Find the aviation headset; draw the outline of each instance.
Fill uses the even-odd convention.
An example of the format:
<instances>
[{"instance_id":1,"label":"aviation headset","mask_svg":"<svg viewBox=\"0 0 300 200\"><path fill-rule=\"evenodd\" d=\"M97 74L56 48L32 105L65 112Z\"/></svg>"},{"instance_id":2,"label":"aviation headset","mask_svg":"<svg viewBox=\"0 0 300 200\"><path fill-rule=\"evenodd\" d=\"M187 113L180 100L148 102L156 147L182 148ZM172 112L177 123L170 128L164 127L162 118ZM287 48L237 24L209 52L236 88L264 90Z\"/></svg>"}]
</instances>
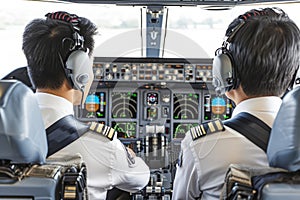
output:
<instances>
[{"instance_id":1,"label":"aviation headset","mask_svg":"<svg viewBox=\"0 0 300 200\"><path fill-rule=\"evenodd\" d=\"M72 88L83 91L90 78L91 78L89 74L90 69L89 68L91 64L91 60L88 54L89 50L84 48L84 37L79 34L80 30L78 26L80 19L77 15L66 13L68 12L56 12L52 13L49 13L45 15L48 19L59 20L68 24L69 24L73 31L72 38L64 38L62 42L63 43L65 39L73 39L73 44L69 51L70 51L66 62L64 62L62 57L60 53L58 53L61 61L63 65L64 72L68 81Z\"/></svg>"},{"instance_id":2,"label":"aviation headset","mask_svg":"<svg viewBox=\"0 0 300 200\"><path fill-rule=\"evenodd\" d=\"M227 33L223 42L222 47L218 48L215 53L215 57L213 61L213 85L217 93L223 94L227 91L238 88L240 81L235 64L234 60L229 48L231 44L232 40L236 34L246 22L249 18L257 16L269 15L269 13L266 9L258 10L253 10L249 11L242 15L238 16L239 23L231 29L229 33ZM287 16L284 11L278 8L270 8L277 14L283 16ZM296 76L292 82L292 86L294 82L296 77Z\"/></svg>"}]
</instances>

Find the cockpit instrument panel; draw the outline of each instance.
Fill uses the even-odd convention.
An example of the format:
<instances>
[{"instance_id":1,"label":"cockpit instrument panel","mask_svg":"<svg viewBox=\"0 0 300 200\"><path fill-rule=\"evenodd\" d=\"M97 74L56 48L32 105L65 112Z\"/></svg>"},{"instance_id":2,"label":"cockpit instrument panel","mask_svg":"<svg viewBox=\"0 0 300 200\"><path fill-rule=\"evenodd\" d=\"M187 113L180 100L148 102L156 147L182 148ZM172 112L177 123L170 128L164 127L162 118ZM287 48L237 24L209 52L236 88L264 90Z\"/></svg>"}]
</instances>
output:
<instances>
[{"instance_id":1,"label":"cockpit instrument panel","mask_svg":"<svg viewBox=\"0 0 300 200\"><path fill-rule=\"evenodd\" d=\"M207 82L212 82L212 75L211 71L212 67L212 63L211 59L201 59L201 61L198 59L180 59L174 58L170 59L158 58L104 58L96 57L94 61L94 71L95 79L100 80L111 82L110 81L126 82L130 81L137 82L160 82L164 81L169 82L200 83Z\"/></svg>"},{"instance_id":2,"label":"cockpit instrument panel","mask_svg":"<svg viewBox=\"0 0 300 200\"><path fill-rule=\"evenodd\" d=\"M94 60L94 81L86 100L83 106L79 106L75 109L77 117L83 121L96 121L112 127L117 131L119 139L126 145L134 149L137 155L143 158L151 170L151 180L149 181L148 190L154 187L154 180L161 179L165 179L163 185L159 184L164 190L166 194L171 192L175 169L175 164L180 151L180 142L191 128L204 122L217 118L224 120L230 118L233 109L231 101L224 96L216 95L212 89L212 59L142 58L106 58L96 57ZM136 195L142 195L142 193Z\"/></svg>"}]
</instances>

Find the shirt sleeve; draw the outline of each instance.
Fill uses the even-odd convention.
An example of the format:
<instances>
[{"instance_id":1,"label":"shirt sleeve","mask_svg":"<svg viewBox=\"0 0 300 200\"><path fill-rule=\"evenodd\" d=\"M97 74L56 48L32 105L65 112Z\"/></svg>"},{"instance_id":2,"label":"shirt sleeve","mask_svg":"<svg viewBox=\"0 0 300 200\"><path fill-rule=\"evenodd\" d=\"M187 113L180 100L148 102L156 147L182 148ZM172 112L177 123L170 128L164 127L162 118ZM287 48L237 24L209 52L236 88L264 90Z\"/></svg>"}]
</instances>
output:
<instances>
[{"instance_id":1,"label":"shirt sleeve","mask_svg":"<svg viewBox=\"0 0 300 200\"><path fill-rule=\"evenodd\" d=\"M173 191L172 200L183 200L190 199L188 200L197 199L201 197L201 193L199 183L199 176L192 153L190 149L190 145L189 145L192 141L190 137L186 136L191 134L188 131L185 138L182 142L181 145L181 152L178 161L177 166L174 183L173 186Z\"/></svg>"},{"instance_id":2,"label":"shirt sleeve","mask_svg":"<svg viewBox=\"0 0 300 200\"><path fill-rule=\"evenodd\" d=\"M150 176L150 172L149 168L145 162L139 157L133 156L128 151L124 145L118 139L114 139L116 147L115 155L115 159L112 171L113 175L112 174L114 186L122 190L124 190L130 192L137 192L137 191L142 189L148 184Z\"/></svg>"}]
</instances>

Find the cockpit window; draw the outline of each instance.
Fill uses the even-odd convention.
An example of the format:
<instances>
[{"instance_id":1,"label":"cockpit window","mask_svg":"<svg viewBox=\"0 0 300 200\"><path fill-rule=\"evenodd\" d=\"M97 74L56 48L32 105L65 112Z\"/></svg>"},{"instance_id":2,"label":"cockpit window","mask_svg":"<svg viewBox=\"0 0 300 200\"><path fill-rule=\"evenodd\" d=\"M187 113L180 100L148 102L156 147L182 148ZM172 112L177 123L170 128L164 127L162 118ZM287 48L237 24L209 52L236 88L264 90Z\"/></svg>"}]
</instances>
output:
<instances>
[{"instance_id":1,"label":"cockpit window","mask_svg":"<svg viewBox=\"0 0 300 200\"><path fill-rule=\"evenodd\" d=\"M2 48L0 48L1 58L1 64L0 77L2 77L14 69L22 66L26 66L26 60L22 50L22 35L25 25L31 20L39 17L43 18L46 13L61 10L87 17L99 26L99 34L96 38L95 56L100 57L147 57L146 46L146 37L153 38L157 37L155 31L146 33L147 21L146 23L147 7L143 6L117 6L113 4L102 5L94 4L82 4L54 1L39 1L17 0L11 0L0 6L0 41ZM223 37L228 24L239 14L244 12L252 8L270 7L279 7L286 11L291 18L300 26L300 17L297 13L300 7L300 3L279 3L272 5L268 4L240 5L229 9L225 8L221 8L212 10L202 6L163 6L162 29L160 39L161 39L159 57L172 58L213 58L215 51L222 43Z\"/></svg>"}]
</instances>

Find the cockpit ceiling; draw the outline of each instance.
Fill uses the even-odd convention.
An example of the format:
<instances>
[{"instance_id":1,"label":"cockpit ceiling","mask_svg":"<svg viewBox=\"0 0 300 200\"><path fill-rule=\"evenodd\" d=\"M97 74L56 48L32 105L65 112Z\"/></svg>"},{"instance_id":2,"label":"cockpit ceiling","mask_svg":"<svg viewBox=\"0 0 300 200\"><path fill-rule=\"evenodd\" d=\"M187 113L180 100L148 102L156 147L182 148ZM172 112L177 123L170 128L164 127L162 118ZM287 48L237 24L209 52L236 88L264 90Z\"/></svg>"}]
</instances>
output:
<instances>
[{"instance_id":1,"label":"cockpit ceiling","mask_svg":"<svg viewBox=\"0 0 300 200\"><path fill-rule=\"evenodd\" d=\"M259 4L264 3L262 4L275 3L291 3L296 2L300 3L298 0L165 0L161 1L151 0L136 0L132 1L122 0L60 0L63 2L83 3L96 4L106 4L127 5L132 5L139 6L137 5L144 6L154 5L175 6L194 6L201 5L206 6L204 5L219 6L233 6L241 4L245 5L246 4Z\"/></svg>"}]
</instances>

